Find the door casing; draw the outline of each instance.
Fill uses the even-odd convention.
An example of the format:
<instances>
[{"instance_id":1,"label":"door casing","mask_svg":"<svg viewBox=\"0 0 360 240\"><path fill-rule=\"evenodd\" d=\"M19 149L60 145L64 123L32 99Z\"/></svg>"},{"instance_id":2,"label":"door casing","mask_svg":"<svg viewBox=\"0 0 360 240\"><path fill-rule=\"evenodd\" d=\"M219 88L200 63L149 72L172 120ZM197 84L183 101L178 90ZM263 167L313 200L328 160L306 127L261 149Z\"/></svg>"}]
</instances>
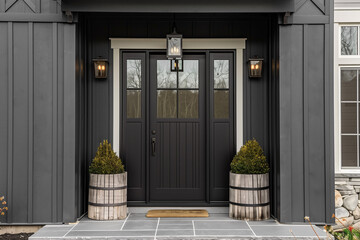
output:
<instances>
[{"instance_id":1,"label":"door casing","mask_svg":"<svg viewBox=\"0 0 360 240\"><path fill-rule=\"evenodd\" d=\"M237 48L233 49L223 49L215 50L215 49L199 51L200 50L184 50L187 51L200 52L209 54L209 52L231 52L235 53L236 59L234 59L234 65L236 65L235 69L233 93L234 97L234 105L236 106L236 110L234 107L234 130L236 130L235 138L236 148L242 144L242 99L243 95L241 89L242 91L242 62L242 53L244 48ZM120 55L121 57L121 48L113 48L114 52L114 101L118 99L117 103L114 102L114 121L113 125L114 127L114 131L117 129L117 123L119 128L118 134L114 132L114 148L117 153L118 153L120 149L120 145L121 144L116 144L116 140L120 143L120 119L115 123L116 115L120 113L120 98L121 88L120 71L119 66L121 62ZM211 204L211 206L218 205L224 205L224 202L209 202L210 195L207 190L206 197L206 203L202 203L196 202L184 204L185 203L170 203L171 206L175 206L177 205L182 206L186 205L191 206L202 206ZM169 204L159 203L151 203L152 206L169 206ZM150 201L149 200L149 187L147 182L146 191L147 189L146 198L146 202ZM245 45L245 40L243 39L242 44L237 43L237 47L241 46L244 47ZM149 50L147 54L152 51L153 52L166 52L163 50ZM137 205L137 202L132 202L131 205ZM199 47L199 44L194 44L194 47ZM143 202L139 202L138 205L143 205ZM230 44L231 45L224 45L229 47L234 46ZM119 139L116 139L115 135L118 135ZM130 50L133 51L142 51L140 50ZM122 48L122 50L126 50L126 48ZM201 43L199 42L195 41L195 43ZM117 46L116 44L111 46ZM207 185L210 183L207 181ZM145 150L148 152L149 149ZM208 186L206 189L209 190ZM115 64L117 62L119 65ZM207 180L209 177L207 175ZM240 78L237 76L241 76ZM128 47L132 48L131 46Z\"/></svg>"}]
</instances>

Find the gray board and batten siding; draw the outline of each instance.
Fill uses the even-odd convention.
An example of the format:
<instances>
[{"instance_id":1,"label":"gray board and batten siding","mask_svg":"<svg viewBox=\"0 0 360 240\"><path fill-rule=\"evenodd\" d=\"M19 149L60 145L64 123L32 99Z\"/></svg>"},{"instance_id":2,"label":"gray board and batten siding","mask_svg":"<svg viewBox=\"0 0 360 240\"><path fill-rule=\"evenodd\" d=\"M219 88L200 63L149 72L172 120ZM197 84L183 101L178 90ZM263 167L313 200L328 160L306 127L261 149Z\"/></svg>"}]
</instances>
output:
<instances>
[{"instance_id":1,"label":"gray board and batten siding","mask_svg":"<svg viewBox=\"0 0 360 240\"><path fill-rule=\"evenodd\" d=\"M9 211L0 218L0 223L19 224L37 224L54 222L72 222L77 218L76 187L76 159L75 96L76 25L64 23L61 8L60 1L39 0L33 1L1 0L0 5L0 151L0 196L4 195L8 205Z\"/></svg>"},{"instance_id":2,"label":"gray board and batten siding","mask_svg":"<svg viewBox=\"0 0 360 240\"><path fill-rule=\"evenodd\" d=\"M301 222L305 216L310 216L313 222L333 222L331 217L334 212L334 160L333 99L333 1L321 1L312 0L306 1L296 0L296 12L286 20L291 25L279 25L279 114L280 154L279 159L280 189L279 204L281 209L278 216L281 222Z\"/></svg>"},{"instance_id":3,"label":"gray board and batten siding","mask_svg":"<svg viewBox=\"0 0 360 240\"><path fill-rule=\"evenodd\" d=\"M87 210L87 169L100 141L112 137L112 67L110 67L110 77L104 81L93 79L91 58L100 56L107 57L113 63L109 37L163 37L171 30L174 14L157 14L79 14L78 22L67 23L68 18L61 10L61 0L0 0L0 153L0 194L7 197L9 208L8 216L0 218L1 223L18 224L33 224L63 222L73 222ZM283 14L185 14L176 14L177 30L188 38L215 37L230 38L234 37L247 38L247 45L244 54L244 65L248 58L257 55L265 58L264 77L258 80L250 80L244 70L244 140L254 137L261 143L271 166L271 213L282 222L304 222L303 217L309 215L314 222L330 222L334 207L333 191L334 187L333 148L332 72L333 42L333 0L294 0L294 12L287 17ZM275 12L263 5L260 12ZM105 1L98 2L93 10L104 5ZM258 8L261 1L250 1ZM73 12L73 19L77 21L77 14ZM63 1L65 5L71 1Z\"/></svg>"}]
</instances>

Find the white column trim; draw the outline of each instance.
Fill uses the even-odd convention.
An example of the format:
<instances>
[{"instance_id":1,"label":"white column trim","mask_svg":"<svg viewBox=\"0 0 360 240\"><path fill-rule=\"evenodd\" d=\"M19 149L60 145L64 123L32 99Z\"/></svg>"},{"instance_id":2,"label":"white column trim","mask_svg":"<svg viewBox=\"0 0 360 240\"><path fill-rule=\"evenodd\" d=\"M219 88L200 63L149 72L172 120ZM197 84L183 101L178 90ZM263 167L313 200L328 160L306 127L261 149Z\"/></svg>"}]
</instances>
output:
<instances>
[{"instance_id":1,"label":"white column trim","mask_svg":"<svg viewBox=\"0 0 360 240\"><path fill-rule=\"evenodd\" d=\"M120 156L120 136L118 136L114 133L120 133L120 111L121 113L120 104L120 97L121 93L120 88L120 80L119 82L120 76L120 53L119 49L114 48L116 49L113 49L113 148L115 153L119 156Z\"/></svg>"},{"instance_id":2,"label":"white column trim","mask_svg":"<svg viewBox=\"0 0 360 240\"><path fill-rule=\"evenodd\" d=\"M236 50L236 100L236 151L239 151L241 146L243 145L243 95L244 97L243 90L243 49L239 48L237 49Z\"/></svg>"},{"instance_id":3,"label":"white column trim","mask_svg":"<svg viewBox=\"0 0 360 240\"><path fill-rule=\"evenodd\" d=\"M240 38L224 39L220 38L206 39L183 39L183 49L216 49L220 50L231 49L236 50L236 130L236 143L237 149L238 151L243 144L243 51L246 45L246 38ZM120 111L121 113L120 104L121 85L120 82L120 50L129 49L166 49L166 39L158 39L138 38L134 39L128 38L110 38L111 43L111 47L113 50L113 61L114 59L113 69L113 144L114 151L119 155L120 151Z\"/></svg>"}]
</instances>

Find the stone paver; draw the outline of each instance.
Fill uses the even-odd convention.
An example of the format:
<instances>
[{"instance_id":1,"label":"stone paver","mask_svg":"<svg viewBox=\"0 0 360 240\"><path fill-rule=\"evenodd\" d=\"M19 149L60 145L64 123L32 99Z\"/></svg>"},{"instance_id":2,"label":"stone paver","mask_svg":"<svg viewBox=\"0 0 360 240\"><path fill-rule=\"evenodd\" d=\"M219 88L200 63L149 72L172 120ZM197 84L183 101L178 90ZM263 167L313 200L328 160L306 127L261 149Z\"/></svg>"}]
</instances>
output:
<instances>
[{"instance_id":1,"label":"stone paver","mask_svg":"<svg viewBox=\"0 0 360 240\"><path fill-rule=\"evenodd\" d=\"M80 220L77 224L69 225L47 225L30 237L30 240L42 240L47 239L58 240L62 239L66 240L79 239L95 240L100 239L151 239L155 240L170 239L268 239L294 239L291 230L297 239L318 239L309 225L290 225L280 224L276 221L272 219L264 221L244 221L231 219L224 213L218 213L210 214L209 218L146 218L144 213L130 213L125 220L111 221L95 221L85 217ZM316 231L322 239L326 239L326 233L321 229L316 227Z\"/></svg>"}]
</instances>

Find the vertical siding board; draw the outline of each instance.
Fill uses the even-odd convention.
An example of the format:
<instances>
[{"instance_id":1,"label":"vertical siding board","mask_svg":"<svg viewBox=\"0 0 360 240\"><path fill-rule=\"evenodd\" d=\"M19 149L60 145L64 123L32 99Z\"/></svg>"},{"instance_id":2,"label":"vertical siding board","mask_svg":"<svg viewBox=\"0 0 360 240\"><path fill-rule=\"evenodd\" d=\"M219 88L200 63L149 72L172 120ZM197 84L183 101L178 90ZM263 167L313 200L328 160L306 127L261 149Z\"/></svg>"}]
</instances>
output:
<instances>
[{"instance_id":1,"label":"vertical siding board","mask_svg":"<svg viewBox=\"0 0 360 240\"><path fill-rule=\"evenodd\" d=\"M64 59L64 24L58 24L57 44L58 54L57 69L58 67L57 76L57 107L58 111L57 120L57 133L58 131L57 140L57 156L58 160L57 165L57 176L58 180L57 189L57 195L58 197L57 202L57 206L58 222L62 222L63 216L63 178L64 180L63 171L64 147L64 86L64 62L61 60Z\"/></svg>"},{"instance_id":2,"label":"vertical siding board","mask_svg":"<svg viewBox=\"0 0 360 240\"><path fill-rule=\"evenodd\" d=\"M291 117L290 113L292 100L291 97L291 82L292 76L290 71L293 57L291 50L292 46L291 40L292 30L291 26L282 26L279 33L280 35L279 43L280 49L280 54L279 87L279 99L280 105L279 109L280 111L279 116L280 124L279 122L280 131L279 135L280 139L280 145L281 149L280 154L280 205L280 221L284 222L291 221L292 217L292 196L288 194L291 193L292 185L291 168L292 170L292 157L290 149L292 148L291 135Z\"/></svg>"},{"instance_id":3,"label":"vertical siding board","mask_svg":"<svg viewBox=\"0 0 360 240\"><path fill-rule=\"evenodd\" d=\"M34 222L47 222L52 220L52 165L53 150L52 147L52 113L53 109L52 76L52 63L53 59L52 52L52 23L36 23L34 26L34 59L37 59L34 62L34 139L37 139L34 143L34 184L33 188L34 198Z\"/></svg>"},{"instance_id":4,"label":"vertical siding board","mask_svg":"<svg viewBox=\"0 0 360 240\"><path fill-rule=\"evenodd\" d=\"M28 125L28 164L29 162L28 171L28 217L27 221L30 223L33 222L33 158L34 136L34 79L34 63L33 40L33 23L28 23L28 33L29 43L28 52L29 50L28 57L28 68L29 72L28 74L29 78L28 99L29 108Z\"/></svg>"},{"instance_id":5,"label":"vertical siding board","mask_svg":"<svg viewBox=\"0 0 360 240\"><path fill-rule=\"evenodd\" d=\"M325 171L325 147L324 143L325 131L325 120L324 115L325 111L324 98L324 41L324 25L308 25L309 35L309 42L317 42L317 45L309 44L309 56L308 63L309 67L308 90L309 107L308 110L309 117L308 119L309 123L308 130L309 135L308 148L308 158L307 160L309 165L308 172L309 189L307 191L309 195L308 200L309 200L308 204L309 214L314 222L318 222L325 221L326 192Z\"/></svg>"},{"instance_id":6,"label":"vertical siding board","mask_svg":"<svg viewBox=\"0 0 360 240\"><path fill-rule=\"evenodd\" d=\"M13 169L12 186L13 195L12 208L16 209L16 213L12 216L14 222L26 222L28 209L27 199L28 191L27 187L28 173L28 113L29 109L28 102L29 84L28 71L28 55L29 51L28 34L28 23L13 23L13 64L13 108Z\"/></svg>"},{"instance_id":7,"label":"vertical siding board","mask_svg":"<svg viewBox=\"0 0 360 240\"><path fill-rule=\"evenodd\" d=\"M8 123L9 117L8 113L9 105L9 84L10 84L8 71L9 69L9 52L8 36L9 32L8 29L9 27L7 23L0 23L0 56L2 56L0 59L0 114L0 152L2 153L0 157L1 166L0 171L0 196L4 196L8 198L7 190L8 178L8 154L9 156L8 149ZM0 222L5 222L6 218L5 216L0 216Z\"/></svg>"},{"instance_id":8,"label":"vertical siding board","mask_svg":"<svg viewBox=\"0 0 360 240\"><path fill-rule=\"evenodd\" d=\"M309 42L308 25L303 25L303 49L304 47L303 54L303 72L304 76L303 81L304 96L303 101L304 109L302 118L304 127L303 134L304 138L303 153L303 172L304 180L303 178L304 190L304 195L303 216L309 216L309 158L309 112L309 81L309 46Z\"/></svg>"},{"instance_id":9,"label":"vertical siding board","mask_svg":"<svg viewBox=\"0 0 360 240\"><path fill-rule=\"evenodd\" d=\"M52 23L52 41L53 39L52 46L52 222L56 222L57 218L57 198L58 200L57 191L57 180L58 182L57 173L57 133L58 135L57 128L57 111L58 113L57 104L58 99L57 96L57 74L58 76L57 69L57 62L58 56L57 52L58 48L57 37L58 30L57 27L57 23Z\"/></svg>"},{"instance_id":10,"label":"vertical siding board","mask_svg":"<svg viewBox=\"0 0 360 240\"><path fill-rule=\"evenodd\" d=\"M290 50L292 55L291 68L291 78L284 81L291 81L291 94L292 98L291 105L291 148L289 149L291 152L292 165L291 170L291 176L293 179L293 184L296 184L296 188L292 187L291 191L292 203L294 207L292 209L292 221L303 222L304 206L304 177L302 173L304 169L303 162L303 149L304 143L303 132L304 130L302 118L305 111L303 104L304 99L303 94L304 62L303 64L304 58L303 54L304 50L303 43L303 26L297 25L292 28L291 35L291 41L294 45Z\"/></svg>"},{"instance_id":11,"label":"vertical siding board","mask_svg":"<svg viewBox=\"0 0 360 240\"><path fill-rule=\"evenodd\" d=\"M75 75L75 25L64 25L64 97L64 121L64 179L63 192L64 190L63 199L64 203L67 202L63 206L63 220L66 222L72 222L76 220L75 183L75 124L76 126L75 117Z\"/></svg>"},{"instance_id":12,"label":"vertical siding board","mask_svg":"<svg viewBox=\"0 0 360 240\"><path fill-rule=\"evenodd\" d=\"M13 176L13 23L9 21L8 26L8 109L7 113L8 119L8 130L7 134L8 138L8 149L7 151L8 155L7 162L8 178L7 183L8 183L7 187L7 191L8 207L12 210L13 202L12 180ZM7 215L7 221L12 223L13 219L13 211L9 211Z\"/></svg>"}]
</instances>

